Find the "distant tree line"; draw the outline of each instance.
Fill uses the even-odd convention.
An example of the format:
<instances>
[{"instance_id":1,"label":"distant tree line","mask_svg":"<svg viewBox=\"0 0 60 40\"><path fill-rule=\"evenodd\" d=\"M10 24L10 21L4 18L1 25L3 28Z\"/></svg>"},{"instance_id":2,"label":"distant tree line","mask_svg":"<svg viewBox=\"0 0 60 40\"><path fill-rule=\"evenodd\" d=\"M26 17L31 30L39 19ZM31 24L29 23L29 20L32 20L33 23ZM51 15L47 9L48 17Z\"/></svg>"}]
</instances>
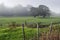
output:
<instances>
[{"instance_id":1,"label":"distant tree line","mask_svg":"<svg viewBox=\"0 0 60 40\"><path fill-rule=\"evenodd\" d=\"M34 17L38 16L47 17L45 16L50 16L50 12L49 8L45 5L39 5L39 7L34 7L30 5L26 6L28 7L23 7L22 5L18 5L12 8L5 7L2 3L0 6L0 16L7 16L5 17L9 16L7 17L18 16L34 16Z\"/></svg>"}]
</instances>

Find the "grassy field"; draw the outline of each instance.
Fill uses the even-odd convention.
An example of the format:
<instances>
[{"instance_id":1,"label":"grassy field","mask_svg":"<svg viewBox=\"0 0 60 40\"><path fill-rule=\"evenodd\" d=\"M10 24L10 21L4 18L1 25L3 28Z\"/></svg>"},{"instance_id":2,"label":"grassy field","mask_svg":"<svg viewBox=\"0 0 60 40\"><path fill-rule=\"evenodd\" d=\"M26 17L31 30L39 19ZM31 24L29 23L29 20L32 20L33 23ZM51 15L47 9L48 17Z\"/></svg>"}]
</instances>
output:
<instances>
[{"instance_id":1,"label":"grassy field","mask_svg":"<svg viewBox=\"0 0 60 40\"><path fill-rule=\"evenodd\" d=\"M36 22L34 23L40 22L44 22L44 24L50 24L52 22L57 23L55 22L60 22L60 18L55 17L57 18L54 17L52 18L53 17L49 18L41 18L35 17L37 18L31 17L1 17L0 20L0 24L3 24L3 26L0 26L0 40L23 40L23 38L22 27L13 28L13 29L8 28L7 24L13 22L19 23L20 24L26 22L24 21L31 22ZM26 40L28 40L33 37L37 34L37 29L35 28L26 28L25 26L25 30ZM46 32L50 30L47 28L40 28L40 32L45 32L46 30Z\"/></svg>"},{"instance_id":2,"label":"grassy field","mask_svg":"<svg viewBox=\"0 0 60 40\"><path fill-rule=\"evenodd\" d=\"M12 29L6 28L2 29L1 27L0 31L0 40L23 40L23 35L22 28L20 27L19 27ZM28 40L34 37L35 36L37 36L37 28L25 28L25 36L26 34L25 39ZM46 32L50 30L47 28L41 28L40 30L41 34L42 32Z\"/></svg>"},{"instance_id":3,"label":"grassy field","mask_svg":"<svg viewBox=\"0 0 60 40\"><path fill-rule=\"evenodd\" d=\"M22 28L18 28L12 29L7 28L5 29L1 29L0 32L0 40L23 40L23 37ZM25 33L26 37L26 40L28 40L35 35L33 34L36 33L36 29L34 29L28 28L30 29L26 28L25 29L26 35Z\"/></svg>"},{"instance_id":4,"label":"grassy field","mask_svg":"<svg viewBox=\"0 0 60 40\"><path fill-rule=\"evenodd\" d=\"M35 17L37 18L31 17L1 17L0 19L0 23L5 24L13 22L20 23L24 23L25 21L30 22L43 22L47 23L56 22L60 22L60 18L56 17L55 19L55 17L47 18L41 18Z\"/></svg>"}]
</instances>

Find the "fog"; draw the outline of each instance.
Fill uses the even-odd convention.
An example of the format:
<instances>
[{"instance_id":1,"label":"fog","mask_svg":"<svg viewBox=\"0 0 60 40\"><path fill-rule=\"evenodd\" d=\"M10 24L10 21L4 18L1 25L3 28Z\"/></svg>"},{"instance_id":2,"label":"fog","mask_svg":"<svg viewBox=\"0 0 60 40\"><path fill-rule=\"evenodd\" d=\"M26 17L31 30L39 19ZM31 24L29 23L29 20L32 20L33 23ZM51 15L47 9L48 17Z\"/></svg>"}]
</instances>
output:
<instances>
[{"instance_id":1,"label":"fog","mask_svg":"<svg viewBox=\"0 0 60 40\"><path fill-rule=\"evenodd\" d=\"M0 0L0 4L3 4L7 7L13 7L20 4L21 5L26 7L27 5L31 5L36 7L40 5L47 5L50 9L51 10L57 13L60 13L60 0Z\"/></svg>"},{"instance_id":2,"label":"fog","mask_svg":"<svg viewBox=\"0 0 60 40\"><path fill-rule=\"evenodd\" d=\"M28 16L30 14L28 13L29 11L28 12L29 7L23 7L22 5L18 5L12 8L10 8L3 5L5 4L1 4L0 7L0 16Z\"/></svg>"},{"instance_id":3,"label":"fog","mask_svg":"<svg viewBox=\"0 0 60 40\"><path fill-rule=\"evenodd\" d=\"M11 8L12 7L7 7L3 4L0 4L0 16L10 16L8 17L15 16L31 16L31 14L30 10L33 6L32 5L28 5L25 7L21 5L20 4L15 6ZM54 12L51 10L49 11L51 11L51 15L54 16L59 15L60 17L60 14L58 14ZM37 8L39 7L34 7Z\"/></svg>"},{"instance_id":4,"label":"fog","mask_svg":"<svg viewBox=\"0 0 60 40\"><path fill-rule=\"evenodd\" d=\"M0 16L31 16L29 11L30 11L31 6L32 7L36 7L37 9L39 5L45 5L49 7L51 15L54 16L60 16L60 7L59 3L60 5L60 0L0 0Z\"/></svg>"}]
</instances>

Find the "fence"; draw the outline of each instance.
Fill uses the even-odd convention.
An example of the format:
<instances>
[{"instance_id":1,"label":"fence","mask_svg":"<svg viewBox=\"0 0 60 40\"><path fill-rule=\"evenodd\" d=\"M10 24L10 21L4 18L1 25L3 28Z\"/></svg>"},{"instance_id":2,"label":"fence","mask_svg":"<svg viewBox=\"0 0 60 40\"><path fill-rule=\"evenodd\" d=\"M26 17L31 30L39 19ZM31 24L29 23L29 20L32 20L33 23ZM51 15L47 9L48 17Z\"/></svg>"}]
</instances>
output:
<instances>
[{"instance_id":1,"label":"fence","mask_svg":"<svg viewBox=\"0 0 60 40\"><path fill-rule=\"evenodd\" d=\"M60 23L58 25L55 25L56 23L53 23L51 22L51 24L48 24L48 25L41 25L41 23L27 23L26 22L22 24L22 27L18 27L16 28L17 25L14 23L12 25L9 25L9 27L13 27L11 29L4 29L2 30L3 31L3 34L2 35L0 35L0 40L4 40L5 39L5 40L14 40L15 39L15 40L60 40L60 33L59 32L60 31L60 25L59 25ZM57 26L59 26L58 28ZM27 27L27 26L29 26ZM43 29L41 30L41 29ZM5 33L5 32L7 32ZM20 34L22 34L20 35ZM20 26L20 25L19 26ZM49 26L49 27L48 27ZM18 29L18 30L17 30ZM43 30L43 31L42 31ZM17 31L17 32L16 31ZM21 31L21 32L20 32ZM21 35L22 35L22 36ZM16 39L15 38L16 38Z\"/></svg>"},{"instance_id":2,"label":"fence","mask_svg":"<svg viewBox=\"0 0 60 40\"><path fill-rule=\"evenodd\" d=\"M60 36L59 29L56 33L55 29L53 32L53 25L54 25L56 24L51 22L49 32L44 32L40 35L42 36L40 36L39 24L37 23L36 22L37 26L37 33L36 31L37 35L35 35L36 37L32 39L29 40L60 40ZM23 31L24 38L22 39L26 40L25 37L25 35ZM21 26L23 27L25 26ZM24 29L25 28L23 28L23 29ZM57 30L57 29L56 28L56 30Z\"/></svg>"}]
</instances>

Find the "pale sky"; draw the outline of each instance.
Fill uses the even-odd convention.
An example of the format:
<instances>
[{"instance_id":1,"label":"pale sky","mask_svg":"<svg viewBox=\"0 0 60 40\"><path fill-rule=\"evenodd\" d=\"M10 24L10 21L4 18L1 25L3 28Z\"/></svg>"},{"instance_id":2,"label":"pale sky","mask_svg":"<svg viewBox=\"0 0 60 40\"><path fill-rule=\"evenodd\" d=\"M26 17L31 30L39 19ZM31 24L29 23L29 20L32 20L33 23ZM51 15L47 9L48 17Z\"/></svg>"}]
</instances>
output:
<instances>
[{"instance_id":1,"label":"pale sky","mask_svg":"<svg viewBox=\"0 0 60 40\"><path fill-rule=\"evenodd\" d=\"M60 0L0 0L0 5L2 2L5 6L9 7L13 7L19 4L24 5L22 6L27 6L29 4L35 6L41 5L45 5L49 7L50 9L51 10L57 13L60 13Z\"/></svg>"}]
</instances>

